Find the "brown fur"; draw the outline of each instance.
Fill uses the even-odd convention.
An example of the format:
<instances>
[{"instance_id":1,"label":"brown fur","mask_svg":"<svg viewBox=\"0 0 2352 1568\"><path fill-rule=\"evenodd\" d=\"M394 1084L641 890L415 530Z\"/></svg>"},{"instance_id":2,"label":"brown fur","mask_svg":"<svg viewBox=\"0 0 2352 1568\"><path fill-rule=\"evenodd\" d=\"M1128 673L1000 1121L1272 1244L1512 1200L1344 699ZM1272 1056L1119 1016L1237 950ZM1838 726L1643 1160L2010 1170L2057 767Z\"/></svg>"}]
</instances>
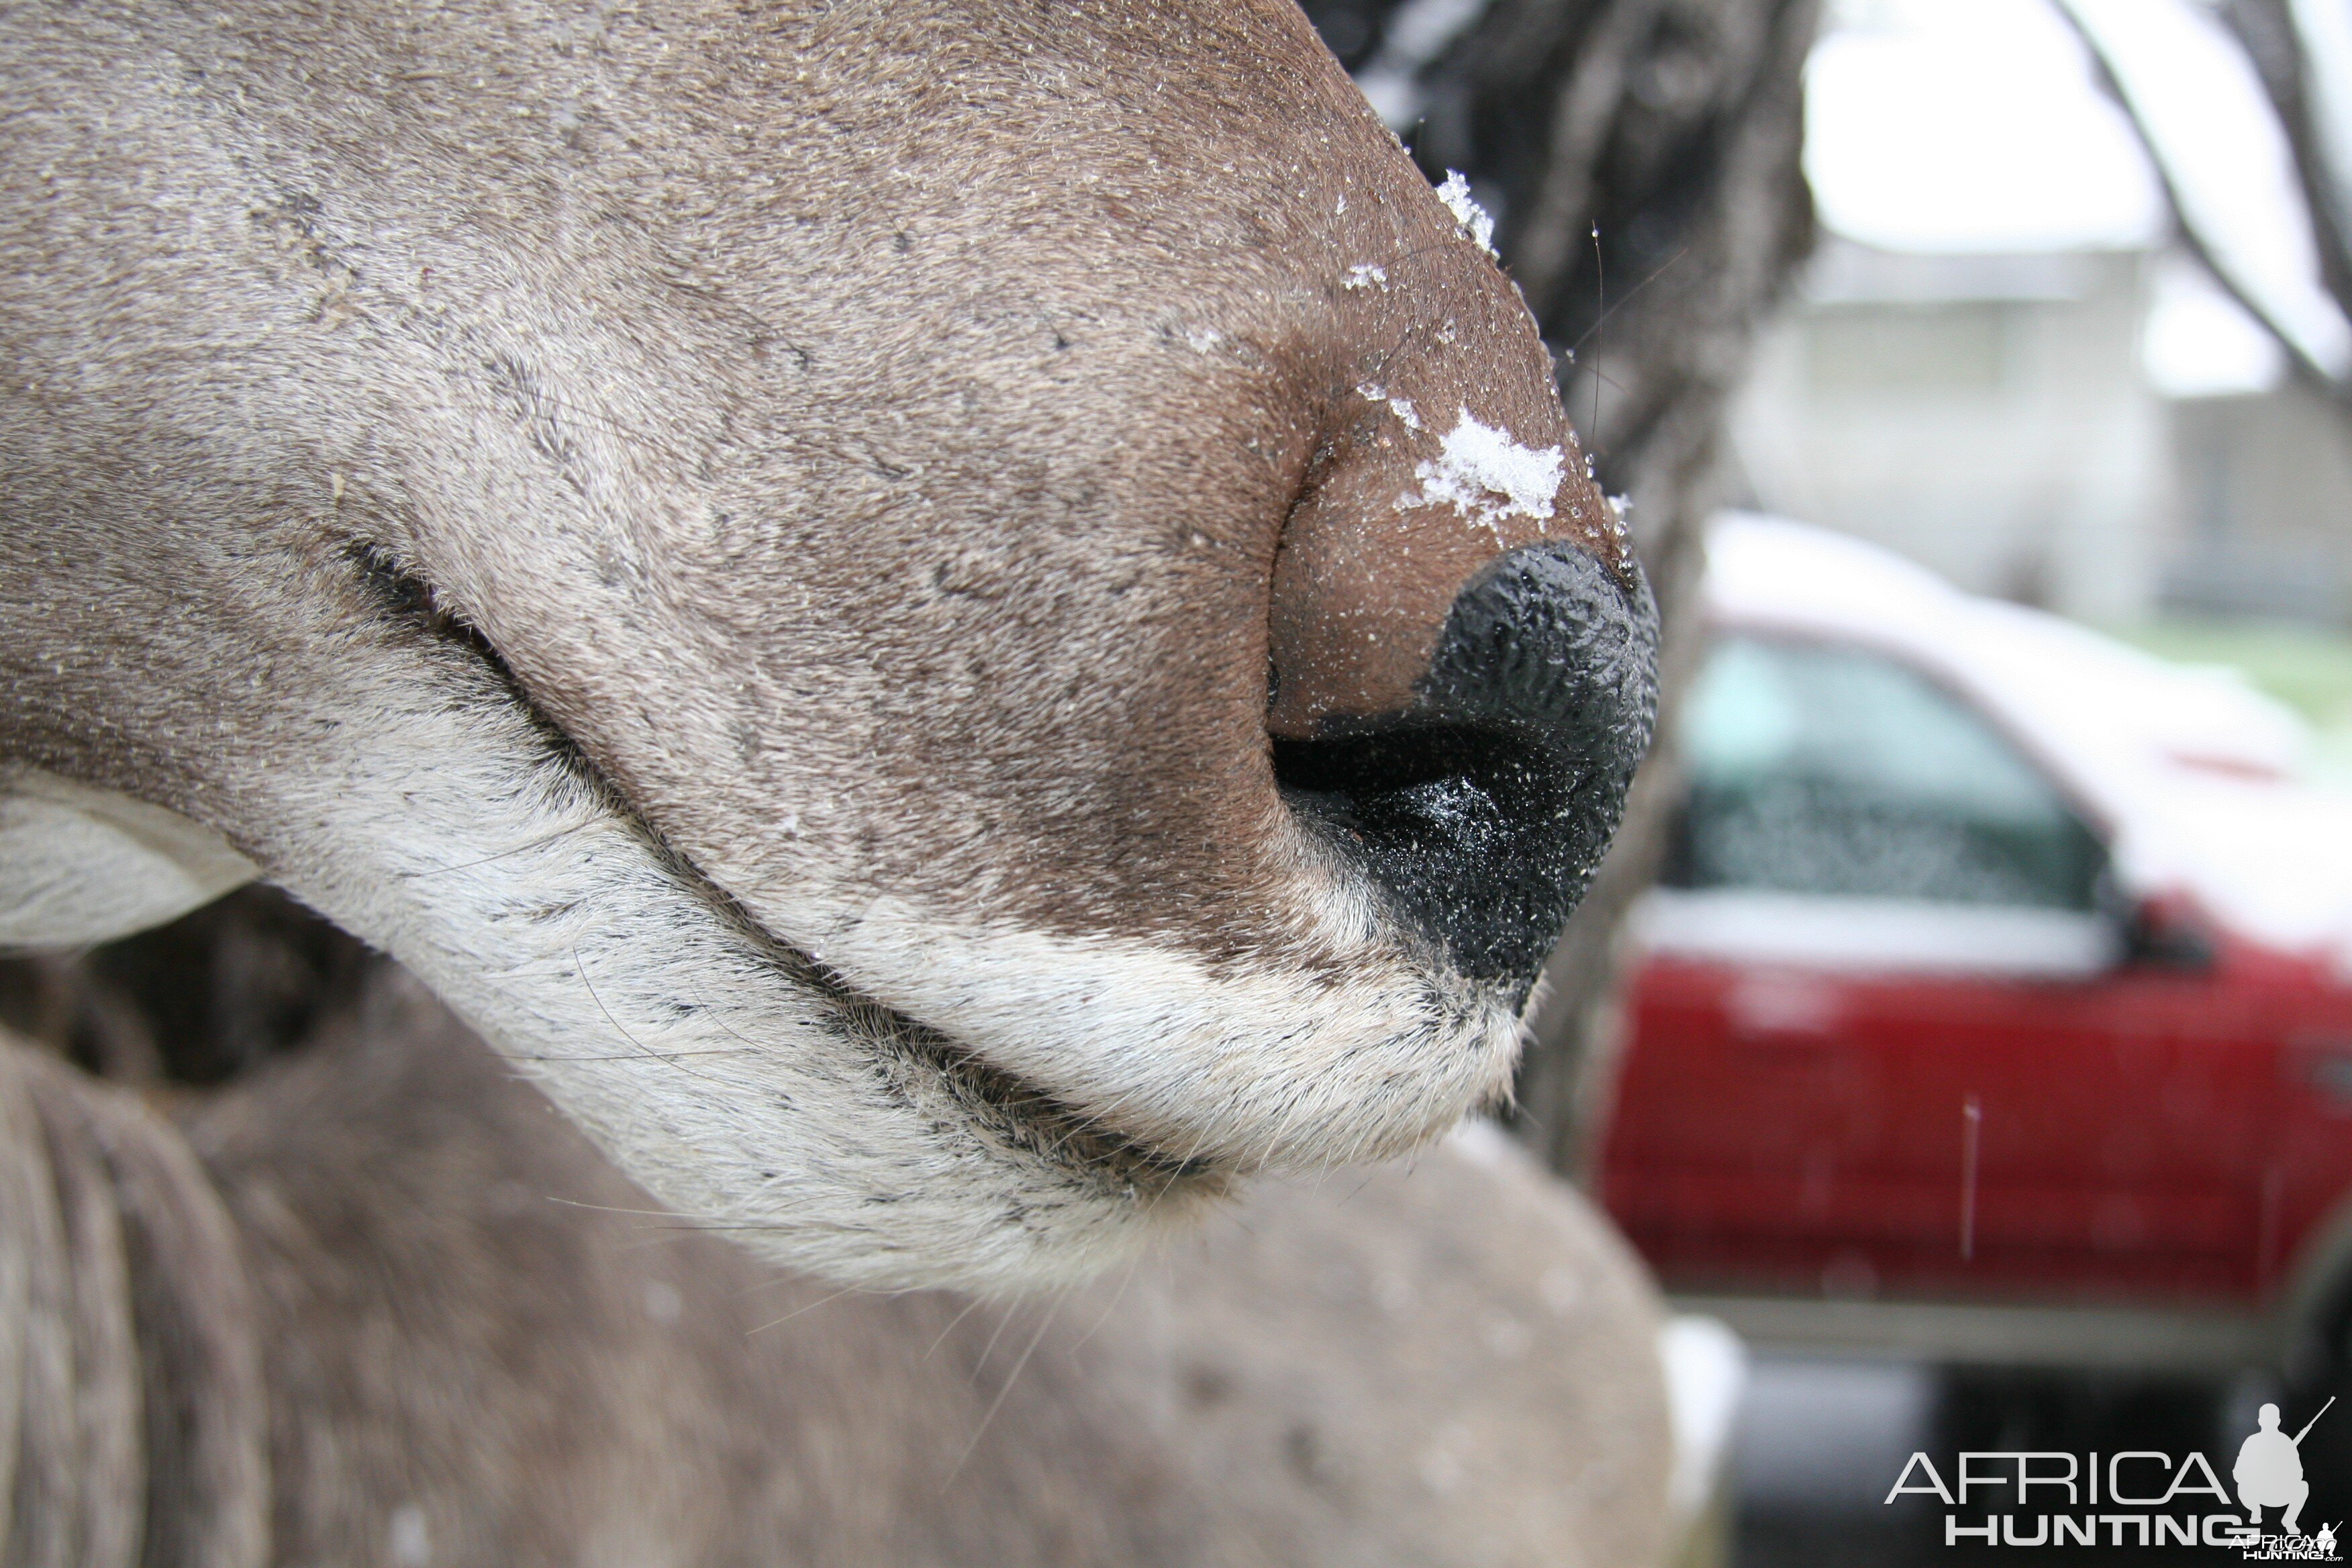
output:
<instances>
[{"instance_id":1,"label":"brown fur","mask_svg":"<svg viewBox=\"0 0 2352 1568\"><path fill-rule=\"evenodd\" d=\"M1466 580L1506 549L1549 538L1633 572L1579 458L1535 327L1508 282L1440 204L1287 1L965 5L472 0L395 7L262 0L223 12L100 0L0 12L0 458L7 478L0 607L0 870L103 821L181 857L176 910L257 873L402 959L676 1207L756 1220L794 1258L864 1278L1033 1279L1072 1273L1245 1170L1406 1150L1504 1086L1522 975L1473 978L1276 786L1268 721L1286 733L1397 707ZM1445 431L1475 418L1560 465L1542 510L1483 521L1423 490ZM1646 663L1629 650L1609 677L1646 702ZM866 1198L923 1188L893 1227Z\"/></svg>"},{"instance_id":2,"label":"brown fur","mask_svg":"<svg viewBox=\"0 0 2352 1568\"><path fill-rule=\"evenodd\" d=\"M1412 483L1412 447L1355 387L1380 382L1443 419L1466 402L1531 443L1571 443L1532 323L1502 277L1466 244L1290 5L706 6L687 1L637 9L242 5L232 15L93 5L17 21L1 196L20 216L0 316L16 370L4 414L13 517L47 547L6 569L0 593L79 657L8 671L16 754L218 823L267 864L267 772L312 736L353 641L386 638L345 560L364 546L404 563L495 647L528 694L681 850L752 903L791 892L797 861L852 884L1087 935L1108 924L1169 931L1210 952L1262 930L1280 846L1264 827L1266 615L1276 549L1294 507L1367 531ZM1379 567L1421 588L1399 624L1425 649L1457 586L1501 542L1425 513L1407 519L1429 569L1381 545ZM753 851L786 813L798 821L792 862ZM1580 537L1605 543L1599 497L1579 477ZM1353 259L1385 263L1388 289L1347 289ZM138 574L153 549L172 551L171 580Z\"/></svg>"},{"instance_id":3,"label":"brown fur","mask_svg":"<svg viewBox=\"0 0 2352 1568\"><path fill-rule=\"evenodd\" d=\"M551 0L203 7L98 0L0 10L0 916L16 942L70 944L133 930L259 876L400 959L628 1172L626 1178L413 991L330 1047L190 1110L186 1142L122 1098L15 1053L0 1068L0 1157L22 1206L0 1220L12 1562L122 1561L141 1508L147 1561L220 1563L283 1562L824 1563L1633 1562L1656 1541L1660 1428L1647 1297L1592 1216L1528 1173L1431 1152L1421 1176L1271 1188L1223 1221L1210 1212L1246 1171L1403 1150L1441 1131L1508 1074L1516 991L1464 971L1276 788L1268 678L1311 720L1392 710L1468 575L1541 535L1630 572L1578 459L1528 317L1283 0L588 5ZM1482 522L1415 496L1444 431L1471 416L1564 462L1550 513ZM848 1295L765 1273L709 1228L838 1279L1043 1289L1207 1218L1192 1260L1016 1307Z\"/></svg>"}]
</instances>

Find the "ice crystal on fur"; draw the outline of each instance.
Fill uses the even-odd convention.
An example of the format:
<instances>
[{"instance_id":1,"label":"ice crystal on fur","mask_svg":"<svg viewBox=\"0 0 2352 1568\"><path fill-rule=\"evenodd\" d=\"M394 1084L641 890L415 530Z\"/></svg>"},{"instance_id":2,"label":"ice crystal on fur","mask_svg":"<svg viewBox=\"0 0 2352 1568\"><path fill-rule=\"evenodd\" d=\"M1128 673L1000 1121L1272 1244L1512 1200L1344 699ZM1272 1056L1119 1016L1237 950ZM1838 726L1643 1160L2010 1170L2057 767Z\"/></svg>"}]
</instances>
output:
<instances>
[{"instance_id":1,"label":"ice crystal on fur","mask_svg":"<svg viewBox=\"0 0 2352 1568\"><path fill-rule=\"evenodd\" d=\"M1357 394L1370 402L1385 405L1410 431L1419 432L1424 427L1412 400L1394 394L1380 384L1366 383L1356 386Z\"/></svg>"},{"instance_id":2,"label":"ice crystal on fur","mask_svg":"<svg viewBox=\"0 0 2352 1568\"><path fill-rule=\"evenodd\" d=\"M1437 190L1437 195L1465 233L1491 256L1496 254L1492 242L1495 221L1472 196L1469 184L1460 172L1449 170L1446 180Z\"/></svg>"},{"instance_id":3,"label":"ice crystal on fur","mask_svg":"<svg viewBox=\"0 0 2352 1568\"><path fill-rule=\"evenodd\" d=\"M1517 444L1505 431L1482 424L1464 407L1457 426L1444 437L1438 458L1419 462L1414 475L1422 483L1421 492L1403 497L1404 505L1451 505L1475 524L1495 528L1506 518L1521 515L1541 522L1554 517L1554 499L1563 479L1566 460L1559 446L1536 448Z\"/></svg>"}]
</instances>

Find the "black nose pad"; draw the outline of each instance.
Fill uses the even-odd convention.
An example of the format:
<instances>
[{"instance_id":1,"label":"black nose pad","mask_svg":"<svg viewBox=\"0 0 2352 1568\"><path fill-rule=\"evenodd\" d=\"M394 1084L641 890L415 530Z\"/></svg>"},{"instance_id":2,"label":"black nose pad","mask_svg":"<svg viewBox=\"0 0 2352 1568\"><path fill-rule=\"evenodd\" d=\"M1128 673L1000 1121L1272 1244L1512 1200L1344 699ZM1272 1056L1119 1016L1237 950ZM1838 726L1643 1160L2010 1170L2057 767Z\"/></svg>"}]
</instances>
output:
<instances>
[{"instance_id":1,"label":"black nose pad","mask_svg":"<svg viewBox=\"0 0 2352 1568\"><path fill-rule=\"evenodd\" d=\"M1396 714L1328 721L1314 739L1274 741L1276 775L1293 808L1371 877L1402 921L1441 944L1462 973L1510 984L1523 995L1584 892L1620 820L1633 773L1650 742L1656 704L1654 602L1635 570L1629 584L1589 553L1559 541L1518 548L1493 561L1458 593L1412 703Z\"/></svg>"}]
</instances>

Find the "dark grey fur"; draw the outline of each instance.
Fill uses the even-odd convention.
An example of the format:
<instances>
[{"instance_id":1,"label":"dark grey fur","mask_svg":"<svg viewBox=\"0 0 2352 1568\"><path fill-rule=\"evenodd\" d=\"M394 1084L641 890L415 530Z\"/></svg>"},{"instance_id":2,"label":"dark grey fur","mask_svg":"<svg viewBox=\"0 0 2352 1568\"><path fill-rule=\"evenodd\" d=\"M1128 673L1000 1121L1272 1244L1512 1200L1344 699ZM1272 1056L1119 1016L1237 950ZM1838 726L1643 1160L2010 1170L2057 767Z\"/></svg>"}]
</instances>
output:
<instances>
[{"instance_id":1,"label":"dark grey fur","mask_svg":"<svg viewBox=\"0 0 2352 1568\"><path fill-rule=\"evenodd\" d=\"M1652 1560L1666 1537L1653 1305L1616 1240L1585 1206L1512 1154L1475 1160L1453 1150L1328 1184L1270 1184L1199 1239L1086 1291L1009 1308L934 1294L849 1295L765 1268L735 1246L668 1219L407 978L391 973L316 1047L186 1107L184 1133L132 1100L17 1045L0 1046L0 1499L12 1499L0 1561L26 1567L258 1568L258 1564L772 1565L1495 1565L1622 1567Z\"/></svg>"}]
</instances>

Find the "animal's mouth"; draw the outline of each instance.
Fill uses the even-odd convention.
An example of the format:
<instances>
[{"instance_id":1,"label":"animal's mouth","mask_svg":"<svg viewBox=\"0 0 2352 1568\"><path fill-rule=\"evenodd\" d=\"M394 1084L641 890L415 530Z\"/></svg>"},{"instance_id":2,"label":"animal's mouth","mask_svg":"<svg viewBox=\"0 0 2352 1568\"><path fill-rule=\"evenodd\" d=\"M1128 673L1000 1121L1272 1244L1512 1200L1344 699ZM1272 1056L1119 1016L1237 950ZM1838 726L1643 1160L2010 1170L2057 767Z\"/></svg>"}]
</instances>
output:
<instances>
[{"instance_id":1,"label":"animal's mouth","mask_svg":"<svg viewBox=\"0 0 2352 1568\"><path fill-rule=\"evenodd\" d=\"M976 1138L1000 1159L1052 1171L1063 1183L1082 1186L1096 1197L1144 1204L1183 1191L1214 1196L1235 1173L1229 1163L1197 1153L1178 1153L1071 1104L1017 1073L998 1066L951 1035L860 991L836 972L756 921L728 890L672 848L623 793L574 746L570 763L595 782L614 809L656 847L675 877L761 950L779 984L822 1000L839 1037L870 1058L887 1090L950 1137L959 1132Z\"/></svg>"},{"instance_id":2,"label":"animal's mouth","mask_svg":"<svg viewBox=\"0 0 2352 1568\"><path fill-rule=\"evenodd\" d=\"M967 1128L1003 1156L1046 1164L1108 1196L1146 1201L1166 1196L1180 1187L1206 1194L1220 1189L1235 1173L1225 1163L1202 1154L1186 1155L1160 1147L1067 1103L1014 1073L988 1062L950 1036L855 990L835 974L787 945L777 944L791 963L790 982L824 994L845 1028L883 1068L892 1089L914 1108L935 1112L950 1104Z\"/></svg>"},{"instance_id":3,"label":"animal's mouth","mask_svg":"<svg viewBox=\"0 0 2352 1568\"><path fill-rule=\"evenodd\" d=\"M1001 1160L1047 1171L1063 1184L1081 1186L1098 1198L1146 1203L1182 1190L1213 1195L1234 1173L1229 1161L1167 1149L1066 1101L1044 1088L989 1060L948 1033L859 991L831 968L759 922L729 890L686 858L558 721L539 705L489 638L470 619L448 607L434 587L387 550L355 546L351 552L362 584L380 613L437 642L454 646L487 669L569 770L601 796L607 809L629 825L676 881L737 931L764 958L778 984L821 1002L840 1038L867 1057L887 1090L950 1139L961 1133L978 1140Z\"/></svg>"}]
</instances>

